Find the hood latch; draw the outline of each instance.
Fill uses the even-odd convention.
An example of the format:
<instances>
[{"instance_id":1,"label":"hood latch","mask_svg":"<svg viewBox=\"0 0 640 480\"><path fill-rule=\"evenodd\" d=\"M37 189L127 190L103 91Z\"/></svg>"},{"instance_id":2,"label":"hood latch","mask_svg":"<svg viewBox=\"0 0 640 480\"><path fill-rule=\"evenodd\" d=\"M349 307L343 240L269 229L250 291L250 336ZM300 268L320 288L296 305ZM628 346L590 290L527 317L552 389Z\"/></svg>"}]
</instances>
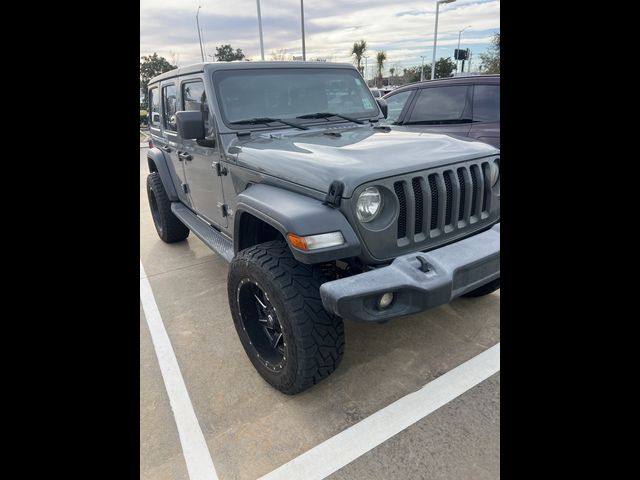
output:
<instances>
[{"instance_id":1,"label":"hood latch","mask_svg":"<svg viewBox=\"0 0 640 480\"><path fill-rule=\"evenodd\" d=\"M336 180L331 183L328 192L323 203L333 208L339 207L341 202L341 196L344 190L344 184L340 181Z\"/></svg>"}]
</instances>

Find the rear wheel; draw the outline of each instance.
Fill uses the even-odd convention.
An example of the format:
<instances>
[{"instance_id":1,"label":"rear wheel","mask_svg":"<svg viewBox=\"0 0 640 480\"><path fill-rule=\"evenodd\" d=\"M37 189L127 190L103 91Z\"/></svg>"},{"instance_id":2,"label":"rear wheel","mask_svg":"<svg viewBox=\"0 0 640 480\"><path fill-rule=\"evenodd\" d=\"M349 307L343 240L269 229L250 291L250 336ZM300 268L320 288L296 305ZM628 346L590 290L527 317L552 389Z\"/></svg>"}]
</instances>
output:
<instances>
[{"instance_id":1,"label":"rear wheel","mask_svg":"<svg viewBox=\"0 0 640 480\"><path fill-rule=\"evenodd\" d=\"M484 296L493 292L500 288L500 278L497 279L486 284L476 289L466 293L461 296L464 297L472 297L470 298Z\"/></svg>"},{"instance_id":2,"label":"rear wheel","mask_svg":"<svg viewBox=\"0 0 640 480\"><path fill-rule=\"evenodd\" d=\"M147 191L150 209L156 230L160 238L167 243L172 243L184 240L189 236L189 229L175 216L171 210L171 204L158 173L154 172L147 176Z\"/></svg>"},{"instance_id":3,"label":"rear wheel","mask_svg":"<svg viewBox=\"0 0 640 480\"><path fill-rule=\"evenodd\" d=\"M342 319L328 313L323 307L318 289L325 279L319 268L297 262L283 239L252 246L236 255L230 266L228 280L228 294L231 311L236 329L246 353L260 375L275 388L287 394L295 394L310 387L329 375L338 367L344 353L344 329Z\"/></svg>"}]
</instances>

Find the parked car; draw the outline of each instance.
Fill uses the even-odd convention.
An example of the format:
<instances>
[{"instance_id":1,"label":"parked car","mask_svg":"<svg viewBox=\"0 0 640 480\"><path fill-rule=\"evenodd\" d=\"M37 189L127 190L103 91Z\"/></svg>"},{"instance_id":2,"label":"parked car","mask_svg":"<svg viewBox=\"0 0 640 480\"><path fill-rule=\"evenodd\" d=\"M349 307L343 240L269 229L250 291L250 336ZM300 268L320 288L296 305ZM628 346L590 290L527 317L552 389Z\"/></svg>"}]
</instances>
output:
<instances>
[{"instance_id":1,"label":"parked car","mask_svg":"<svg viewBox=\"0 0 640 480\"><path fill-rule=\"evenodd\" d=\"M205 62L175 69L151 79L149 86L150 120L153 147L148 152L147 192L151 214L159 238L168 243L181 242L192 232L229 263L227 296L235 328L246 354L260 375L273 387L287 394L295 394L321 381L338 367L345 349L343 318L373 324L442 305L459 296L477 297L491 293L500 287L500 152L492 146L444 135L406 132L380 124L388 110L384 98L375 100L359 72L350 64L310 62Z\"/></svg>"},{"instance_id":2,"label":"parked car","mask_svg":"<svg viewBox=\"0 0 640 480\"><path fill-rule=\"evenodd\" d=\"M376 88L370 88L371 92L375 99L376 98L381 98L384 94L380 89Z\"/></svg>"},{"instance_id":3,"label":"parked car","mask_svg":"<svg viewBox=\"0 0 640 480\"><path fill-rule=\"evenodd\" d=\"M500 148L500 75L480 75L479 76L457 77L413 83L397 89L383 97L388 103L388 123L409 131L421 131L461 135L479 140Z\"/></svg>"}]
</instances>

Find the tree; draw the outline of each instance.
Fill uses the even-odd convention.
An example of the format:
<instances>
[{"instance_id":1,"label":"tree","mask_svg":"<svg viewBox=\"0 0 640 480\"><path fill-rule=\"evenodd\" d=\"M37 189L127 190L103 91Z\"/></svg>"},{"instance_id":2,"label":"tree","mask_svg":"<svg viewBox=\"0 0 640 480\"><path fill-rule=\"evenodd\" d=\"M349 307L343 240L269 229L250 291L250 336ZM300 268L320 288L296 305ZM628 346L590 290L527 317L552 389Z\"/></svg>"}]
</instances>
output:
<instances>
[{"instance_id":1,"label":"tree","mask_svg":"<svg viewBox=\"0 0 640 480\"><path fill-rule=\"evenodd\" d=\"M164 57L159 57L154 51L154 54L150 56L145 56L141 57L140 68L140 87L142 90L144 97L144 104L148 103L148 82L154 77L163 73L177 68L176 66L169 63Z\"/></svg>"},{"instance_id":2,"label":"tree","mask_svg":"<svg viewBox=\"0 0 640 480\"><path fill-rule=\"evenodd\" d=\"M498 31L493 37L491 41L491 45L488 49L486 53L480 54L481 63L480 70L484 73L491 74L495 73L500 74L500 34Z\"/></svg>"},{"instance_id":3,"label":"tree","mask_svg":"<svg viewBox=\"0 0 640 480\"><path fill-rule=\"evenodd\" d=\"M378 73L378 86L382 88L384 62L387 58L386 53L387 52L382 51L378 52L376 57Z\"/></svg>"},{"instance_id":4,"label":"tree","mask_svg":"<svg viewBox=\"0 0 640 480\"><path fill-rule=\"evenodd\" d=\"M436 69L435 78L445 78L450 76L455 68L455 63L449 58L445 58L441 57L436 63ZM410 83L420 81L422 65L419 65L403 69L403 74L402 83ZM431 64L424 64L424 79L430 79L431 75Z\"/></svg>"},{"instance_id":5,"label":"tree","mask_svg":"<svg viewBox=\"0 0 640 480\"><path fill-rule=\"evenodd\" d=\"M358 72L359 70L362 75L363 71L363 67L361 66L361 62L367 47L365 39L359 42L355 42L353 45L351 54L355 56Z\"/></svg>"},{"instance_id":6,"label":"tree","mask_svg":"<svg viewBox=\"0 0 640 480\"><path fill-rule=\"evenodd\" d=\"M292 55L288 54L286 49L282 49L278 50L275 50L270 53L271 60L274 61L290 61L293 59Z\"/></svg>"},{"instance_id":7,"label":"tree","mask_svg":"<svg viewBox=\"0 0 640 480\"><path fill-rule=\"evenodd\" d=\"M228 61L241 60L245 59L245 54L239 48L234 51L230 44L226 44L216 48L216 54L214 55L218 61Z\"/></svg>"},{"instance_id":8,"label":"tree","mask_svg":"<svg viewBox=\"0 0 640 480\"><path fill-rule=\"evenodd\" d=\"M450 57L446 58L441 57L436 63L435 74L434 78L442 78L451 77L452 73L456 68L456 64L452 61ZM425 78L430 78L431 74L431 66L429 66L429 77L427 77L426 70L426 65L425 67Z\"/></svg>"},{"instance_id":9,"label":"tree","mask_svg":"<svg viewBox=\"0 0 640 480\"><path fill-rule=\"evenodd\" d=\"M421 65L407 68L403 68L403 77L402 82L406 84L406 83L410 83L415 82L420 80L421 76ZM430 76L430 66L425 65L425 78L427 78L427 72Z\"/></svg>"}]
</instances>

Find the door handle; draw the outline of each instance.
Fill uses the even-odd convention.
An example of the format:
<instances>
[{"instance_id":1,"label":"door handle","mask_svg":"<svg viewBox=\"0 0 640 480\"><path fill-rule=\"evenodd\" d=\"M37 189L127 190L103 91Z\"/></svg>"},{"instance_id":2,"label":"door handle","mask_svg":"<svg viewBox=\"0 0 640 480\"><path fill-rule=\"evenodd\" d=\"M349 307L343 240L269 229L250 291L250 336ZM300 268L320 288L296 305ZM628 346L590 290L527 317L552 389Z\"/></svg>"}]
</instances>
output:
<instances>
[{"instance_id":1,"label":"door handle","mask_svg":"<svg viewBox=\"0 0 640 480\"><path fill-rule=\"evenodd\" d=\"M189 161L192 160L192 156L186 152L183 152L179 153L179 158L185 160Z\"/></svg>"},{"instance_id":2,"label":"door handle","mask_svg":"<svg viewBox=\"0 0 640 480\"><path fill-rule=\"evenodd\" d=\"M163 150L168 153L172 152L171 151L171 148L167 146L160 146L159 148Z\"/></svg>"}]
</instances>

